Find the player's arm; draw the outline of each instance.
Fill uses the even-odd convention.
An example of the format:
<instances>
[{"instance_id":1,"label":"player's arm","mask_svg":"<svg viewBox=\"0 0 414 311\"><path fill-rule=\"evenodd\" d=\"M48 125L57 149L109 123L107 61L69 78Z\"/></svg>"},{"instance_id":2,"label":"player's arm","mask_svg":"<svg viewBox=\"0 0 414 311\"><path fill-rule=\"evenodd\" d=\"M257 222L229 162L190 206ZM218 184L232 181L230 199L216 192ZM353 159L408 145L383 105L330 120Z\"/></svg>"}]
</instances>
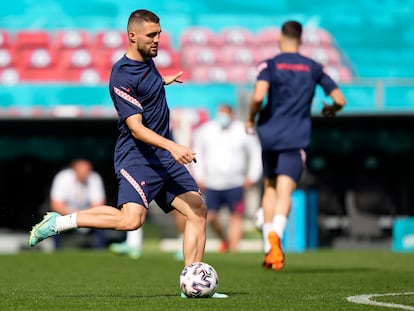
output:
<instances>
[{"instance_id":1,"label":"player's arm","mask_svg":"<svg viewBox=\"0 0 414 311\"><path fill-rule=\"evenodd\" d=\"M334 88L329 95L333 102L332 104L323 103L322 115L330 118L335 117L336 113L340 110L342 109L346 102L345 98L343 94L340 90L339 88Z\"/></svg>"},{"instance_id":2,"label":"player's arm","mask_svg":"<svg viewBox=\"0 0 414 311\"><path fill-rule=\"evenodd\" d=\"M250 102L248 118L245 124L246 133L250 134L253 132L253 128L255 121L256 116L259 112L261 109L264 100L268 92L269 86L269 82L268 82L264 80L258 80L255 84L255 86Z\"/></svg>"},{"instance_id":3,"label":"player's arm","mask_svg":"<svg viewBox=\"0 0 414 311\"><path fill-rule=\"evenodd\" d=\"M162 77L162 80L164 85L168 85L174 82L181 83L182 83L182 81L178 79L181 77L183 73L183 71L181 71L174 75L167 75Z\"/></svg>"},{"instance_id":4,"label":"player's arm","mask_svg":"<svg viewBox=\"0 0 414 311\"><path fill-rule=\"evenodd\" d=\"M135 114L130 116L126 119L126 123L132 134L135 138L143 142L156 147L169 151L172 155L176 161L182 164L188 164L192 162L196 162L195 153L189 148L185 146L178 144L173 141L166 138L158 134L145 126L142 122L142 114Z\"/></svg>"}]
</instances>

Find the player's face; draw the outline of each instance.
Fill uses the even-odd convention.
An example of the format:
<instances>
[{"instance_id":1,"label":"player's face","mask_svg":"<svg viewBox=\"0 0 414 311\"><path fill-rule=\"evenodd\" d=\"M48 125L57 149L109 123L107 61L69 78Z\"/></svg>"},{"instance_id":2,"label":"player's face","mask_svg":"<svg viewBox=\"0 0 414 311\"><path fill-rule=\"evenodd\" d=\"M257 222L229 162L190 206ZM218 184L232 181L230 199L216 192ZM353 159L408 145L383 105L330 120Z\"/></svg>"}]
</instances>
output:
<instances>
[{"instance_id":1,"label":"player's face","mask_svg":"<svg viewBox=\"0 0 414 311\"><path fill-rule=\"evenodd\" d=\"M160 35L161 31L160 24L156 23L148 22L143 22L139 27L136 34L137 38L137 52L142 56L143 60L147 60L151 58L156 57L158 52L158 46L160 39Z\"/></svg>"}]
</instances>

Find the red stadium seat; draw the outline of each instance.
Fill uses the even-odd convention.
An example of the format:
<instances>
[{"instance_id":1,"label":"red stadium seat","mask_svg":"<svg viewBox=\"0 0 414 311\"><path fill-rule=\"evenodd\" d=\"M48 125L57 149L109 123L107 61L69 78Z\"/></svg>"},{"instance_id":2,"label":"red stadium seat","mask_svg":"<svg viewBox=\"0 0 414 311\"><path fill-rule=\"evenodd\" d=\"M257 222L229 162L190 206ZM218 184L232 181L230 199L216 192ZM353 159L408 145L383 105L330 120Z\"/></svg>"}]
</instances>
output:
<instances>
[{"instance_id":1,"label":"red stadium seat","mask_svg":"<svg viewBox=\"0 0 414 311\"><path fill-rule=\"evenodd\" d=\"M90 35L88 31L82 30L61 30L56 32L54 39L54 45L59 49L66 49L85 48L89 47L91 43L90 40Z\"/></svg>"},{"instance_id":2,"label":"red stadium seat","mask_svg":"<svg viewBox=\"0 0 414 311\"><path fill-rule=\"evenodd\" d=\"M154 58L154 61L158 68L164 68L175 67L179 65L180 61L179 54L170 48L166 49L162 48L159 48L157 57Z\"/></svg>"},{"instance_id":3,"label":"red stadium seat","mask_svg":"<svg viewBox=\"0 0 414 311\"><path fill-rule=\"evenodd\" d=\"M258 31L256 41L258 46L260 47L264 45L270 45L276 47L277 47L280 37L281 31L279 27L265 27L267 28L263 28Z\"/></svg>"},{"instance_id":4,"label":"red stadium seat","mask_svg":"<svg viewBox=\"0 0 414 311\"><path fill-rule=\"evenodd\" d=\"M213 46L217 43L215 34L211 29L204 27L197 26L193 27L189 27L181 34L180 39L180 43L182 48L189 46Z\"/></svg>"},{"instance_id":5,"label":"red stadium seat","mask_svg":"<svg viewBox=\"0 0 414 311\"><path fill-rule=\"evenodd\" d=\"M340 56L338 52L335 48L328 46L317 46L305 44L301 46L300 51L302 54L313 59L318 62L324 65L335 65L340 63Z\"/></svg>"},{"instance_id":6,"label":"red stadium seat","mask_svg":"<svg viewBox=\"0 0 414 311\"><path fill-rule=\"evenodd\" d=\"M99 49L126 49L128 45L128 39L126 31L108 30L110 31L99 31L96 35L95 46Z\"/></svg>"},{"instance_id":7,"label":"red stadium seat","mask_svg":"<svg viewBox=\"0 0 414 311\"><path fill-rule=\"evenodd\" d=\"M10 67L16 64L16 57L13 50L10 48L0 48L0 68L5 68Z\"/></svg>"},{"instance_id":8,"label":"red stadium seat","mask_svg":"<svg viewBox=\"0 0 414 311\"><path fill-rule=\"evenodd\" d=\"M258 55L253 48L246 47L242 46L225 46L220 48L217 54L221 63L228 64L240 64L249 65L256 64L258 60Z\"/></svg>"},{"instance_id":9,"label":"red stadium seat","mask_svg":"<svg viewBox=\"0 0 414 311\"><path fill-rule=\"evenodd\" d=\"M259 62L263 60L271 58L275 56L279 53L280 53L280 49L279 49L278 45L273 44L269 44L267 45L261 46L260 49L257 50L257 58Z\"/></svg>"},{"instance_id":10,"label":"red stadium seat","mask_svg":"<svg viewBox=\"0 0 414 311\"><path fill-rule=\"evenodd\" d=\"M230 45L253 45L255 42L255 38L251 32L248 29L239 27L232 27L230 28L226 28L222 29L217 38L217 43L219 46Z\"/></svg>"},{"instance_id":11,"label":"red stadium seat","mask_svg":"<svg viewBox=\"0 0 414 311\"><path fill-rule=\"evenodd\" d=\"M224 67L220 66L198 65L200 66L195 66L191 68L190 67L191 73L191 80L195 82L204 83L208 83L212 82L217 83L224 83L229 82L229 78L228 73Z\"/></svg>"},{"instance_id":12,"label":"red stadium seat","mask_svg":"<svg viewBox=\"0 0 414 311\"><path fill-rule=\"evenodd\" d=\"M44 48L48 47L51 43L51 39L50 35L48 31L31 31L27 30L29 31L21 31L17 32L15 45L17 49L22 49L39 48L43 47Z\"/></svg>"},{"instance_id":13,"label":"red stadium seat","mask_svg":"<svg viewBox=\"0 0 414 311\"><path fill-rule=\"evenodd\" d=\"M95 57L98 61L97 66L105 70L111 70L112 67L114 63L118 60L126 53L126 49L120 49L111 49L95 50Z\"/></svg>"},{"instance_id":14,"label":"red stadium seat","mask_svg":"<svg viewBox=\"0 0 414 311\"><path fill-rule=\"evenodd\" d=\"M8 48L10 45L10 35L8 31L4 30L0 30L0 48Z\"/></svg>"},{"instance_id":15,"label":"red stadium seat","mask_svg":"<svg viewBox=\"0 0 414 311\"><path fill-rule=\"evenodd\" d=\"M3 68L5 69L0 68L0 85L12 85L16 84L20 81L19 72L14 68Z\"/></svg>"},{"instance_id":16,"label":"red stadium seat","mask_svg":"<svg viewBox=\"0 0 414 311\"><path fill-rule=\"evenodd\" d=\"M168 32L165 31L161 32L159 44L159 48L164 49L171 49L172 47L172 41L171 34Z\"/></svg>"},{"instance_id":17,"label":"red stadium seat","mask_svg":"<svg viewBox=\"0 0 414 311\"><path fill-rule=\"evenodd\" d=\"M302 40L304 44L315 45L322 45L331 46L333 42L333 41L332 37L330 33L324 29L320 28L304 28L302 38Z\"/></svg>"},{"instance_id":18,"label":"red stadium seat","mask_svg":"<svg viewBox=\"0 0 414 311\"><path fill-rule=\"evenodd\" d=\"M81 80L81 76L85 71L87 69L95 69L98 65L99 62L97 58L96 54L93 53L93 50L87 49L75 49L71 50L64 50L60 52L60 62L59 66L64 76L66 81L78 82ZM99 71L86 71L86 74L92 76L100 76ZM93 80L93 77L90 79Z\"/></svg>"},{"instance_id":19,"label":"red stadium seat","mask_svg":"<svg viewBox=\"0 0 414 311\"><path fill-rule=\"evenodd\" d=\"M181 64L186 67L190 67L194 65L206 64L209 65L217 64L219 57L217 50L215 48L206 46L188 46L182 49L180 57L181 59Z\"/></svg>"},{"instance_id":20,"label":"red stadium seat","mask_svg":"<svg viewBox=\"0 0 414 311\"><path fill-rule=\"evenodd\" d=\"M226 71L228 77L228 81L232 83L239 84L252 84L256 81L257 75L257 71L256 66L248 65L231 65L233 66L228 66L224 68Z\"/></svg>"},{"instance_id":21,"label":"red stadium seat","mask_svg":"<svg viewBox=\"0 0 414 311\"><path fill-rule=\"evenodd\" d=\"M19 52L19 58L18 67L20 79L22 81L48 81L52 82L61 80L62 78L61 74L57 65L57 58L56 51L52 48L36 48L32 49L27 49Z\"/></svg>"}]
</instances>

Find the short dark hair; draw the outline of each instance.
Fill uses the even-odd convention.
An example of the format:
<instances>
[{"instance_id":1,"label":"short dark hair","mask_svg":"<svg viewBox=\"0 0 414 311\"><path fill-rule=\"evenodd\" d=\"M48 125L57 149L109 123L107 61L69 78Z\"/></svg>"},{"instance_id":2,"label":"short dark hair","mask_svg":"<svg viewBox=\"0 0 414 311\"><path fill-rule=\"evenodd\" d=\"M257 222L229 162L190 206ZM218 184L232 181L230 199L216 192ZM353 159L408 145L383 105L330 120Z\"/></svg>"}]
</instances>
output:
<instances>
[{"instance_id":1,"label":"short dark hair","mask_svg":"<svg viewBox=\"0 0 414 311\"><path fill-rule=\"evenodd\" d=\"M129 18L128 21L128 26L133 23L140 23L144 21L147 22L159 23L160 22L160 18L154 13L148 10L142 9L138 9L131 13Z\"/></svg>"},{"instance_id":2,"label":"short dark hair","mask_svg":"<svg viewBox=\"0 0 414 311\"><path fill-rule=\"evenodd\" d=\"M300 40L302 35L302 26L299 22L295 21L287 21L282 25L281 34L289 38Z\"/></svg>"}]
</instances>

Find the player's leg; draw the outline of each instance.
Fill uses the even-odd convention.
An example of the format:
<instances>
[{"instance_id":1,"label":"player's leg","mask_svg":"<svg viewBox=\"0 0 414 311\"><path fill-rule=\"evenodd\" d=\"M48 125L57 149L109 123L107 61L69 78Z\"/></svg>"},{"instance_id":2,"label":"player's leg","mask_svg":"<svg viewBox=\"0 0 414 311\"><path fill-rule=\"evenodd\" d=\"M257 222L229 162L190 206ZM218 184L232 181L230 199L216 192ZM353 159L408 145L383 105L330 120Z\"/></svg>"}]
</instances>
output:
<instances>
[{"instance_id":1,"label":"player's leg","mask_svg":"<svg viewBox=\"0 0 414 311\"><path fill-rule=\"evenodd\" d=\"M230 216L228 230L228 236L229 250L234 252L239 250L239 246L243 233L243 217L245 209L244 198L244 192L242 187L238 187L229 191L228 190L227 201L230 208Z\"/></svg>"},{"instance_id":2,"label":"player's leg","mask_svg":"<svg viewBox=\"0 0 414 311\"><path fill-rule=\"evenodd\" d=\"M98 206L67 215L63 216L54 212L50 212L46 214L41 222L34 226L30 234L29 245L33 246L46 238L71 229L80 228L110 229L128 231L137 229L143 225L147 212L148 204L153 198L149 196L152 192L156 193L160 186L159 175L154 173L152 169L145 166L135 166L123 170L116 175L119 181L118 206L122 207L119 209L106 205ZM148 180L149 185L152 176L157 176L152 187L142 187L138 180Z\"/></svg>"},{"instance_id":3,"label":"player's leg","mask_svg":"<svg viewBox=\"0 0 414 311\"><path fill-rule=\"evenodd\" d=\"M171 205L184 216L186 220L184 233L183 244L184 264L186 265L203 260L206 238L206 228L207 208L199 193L191 191L179 195L172 200Z\"/></svg>"},{"instance_id":4,"label":"player's leg","mask_svg":"<svg viewBox=\"0 0 414 311\"><path fill-rule=\"evenodd\" d=\"M93 228L106 229L123 230L125 231L137 229L144 223L147 211L145 207L136 203L125 203L120 210L110 206L98 206L67 215L63 215L53 212L49 212L46 214L41 222L34 226L30 234L29 243L30 246L34 246L45 239L65 231L77 228Z\"/></svg>"},{"instance_id":5,"label":"player's leg","mask_svg":"<svg viewBox=\"0 0 414 311\"><path fill-rule=\"evenodd\" d=\"M264 267L270 267L275 270L282 270L284 263L284 254L281 245L291 207L291 197L294 190L295 190L303 169L305 158L303 150L298 149L281 152L279 154L276 170L277 177L274 186L274 212L271 229L267 228L266 230L270 230L266 234L267 240L271 246L271 250L266 254L264 262Z\"/></svg>"},{"instance_id":6,"label":"player's leg","mask_svg":"<svg viewBox=\"0 0 414 311\"><path fill-rule=\"evenodd\" d=\"M219 252L226 252L228 249L228 243L227 238L220 220L219 217L219 211L222 200L223 195L222 191L214 190L207 188L204 193L208 210L207 221L209 225L213 230L217 236L220 240Z\"/></svg>"},{"instance_id":7,"label":"player's leg","mask_svg":"<svg viewBox=\"0 0 414 311\"><path fill-rule=\"evenodd\" d=\"M173 212L175 224L176 224L177 232L177 241L179 246L178 247L177 251L174 256L175 259L179 261L183 261L184 257L183 252L183 239L185 228L185 221L186 221L184 217L181 213L176 210L173 211Z\"/></svg>"}]
</instances>

